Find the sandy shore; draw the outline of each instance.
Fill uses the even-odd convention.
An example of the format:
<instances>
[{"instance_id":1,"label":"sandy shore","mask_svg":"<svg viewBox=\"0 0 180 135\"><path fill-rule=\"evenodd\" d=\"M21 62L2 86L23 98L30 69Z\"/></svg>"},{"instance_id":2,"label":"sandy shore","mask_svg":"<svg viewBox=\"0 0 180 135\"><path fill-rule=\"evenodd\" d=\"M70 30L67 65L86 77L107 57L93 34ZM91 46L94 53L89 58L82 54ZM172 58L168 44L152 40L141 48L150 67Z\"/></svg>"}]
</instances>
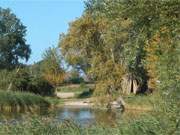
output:
<instances>
[{"instance_id":1,"label":"sandy shore","mask_svg":"<svg viewBox=\"0 0 180 135\"><path fill-rule=\"evenodd\" d=\"M73 92L56 92L56 96L59 98L66 99L67 98L71 98L75 97L75 93Z\"/></svg>"},{"instance_id":2,"label":"sandy shore","mask_svg":"<svg viewBox=\"0 0 180 135\"><path fill-rule=\"evenodd\" d=\"M75 100L66 100L64 104L66 106L93 106L93 104L90 99L77 99Z\"/></svg>"}]
</instances>

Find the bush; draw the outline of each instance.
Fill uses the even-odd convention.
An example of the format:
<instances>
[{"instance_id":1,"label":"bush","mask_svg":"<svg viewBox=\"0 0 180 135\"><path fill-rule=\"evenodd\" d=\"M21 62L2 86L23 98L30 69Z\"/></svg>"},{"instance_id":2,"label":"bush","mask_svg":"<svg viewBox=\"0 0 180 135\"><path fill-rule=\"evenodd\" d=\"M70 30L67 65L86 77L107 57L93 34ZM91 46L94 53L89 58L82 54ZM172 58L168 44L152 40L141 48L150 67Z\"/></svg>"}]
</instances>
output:
<instances>
[{"instance_id":1,"label":"bush","mask_svg":"<svg viewBox=\"0 0 180 135\"><path fill-rule=\"evenodd\" d=\"M31 78L29 83L27 87L27 91L28 89L31 93L32 92L36 94L39 94L45 96L49 96L54 94L54 87L47 81L41 77L35 77Z\"/></svg>"},{"instance_id":2,"label":"bush","mask_svg":"<svg viewBox=\"0 0 180 135\"><path fill-rule=\"evenodd\" d=\"M76 84L84 83L84 79L81 77L74 77L70 78L68 81L67 79L67 83Z\"/></svg>"},{"instance_id":3,"label":"bush","mask_svg":"<svg viewBox=\"0 0 180 135\"><path fill-rule=\"evenodd\" d=\"M13 71L11 71L12 77L11 81L12 85L11 89L14 90L27 91L27 88L30 83L30 75L27 69L22 68L18 71L20 72L15 72L15 70Z\"/></svg>"},{"instance_id":4,"label":"bush","mask_svg":"<svg viewBox=\"0 0 180 135\"><path fill-rule=\"evenodd\" d=\"M2 79L0 81L0 89L2 89L7 90L10 84L11 84L10 90L21 91L31 92L37 94L44 96L46 96L53 95L54 91L54 89L52 85L47 81L43 78L39 76L34 76L30 74L29 70L25 68L21 68L17 73L17 70L10 71L6 71L6 70L0 72L0 76Z\"/></svg>"},{"instance_id":5,"label":"bush","mask_svg":"<svg viewBox=\"0 0 180 135\"><path fill-rule=\"evenodd\" d=\"M0 82L0 89L4 89L4 90L8 89L8 85L10 84L12 77L11 71L10 73L8 70L1 70L0 73L0 79L1 77Z\"/></svg>"}]
</instances>

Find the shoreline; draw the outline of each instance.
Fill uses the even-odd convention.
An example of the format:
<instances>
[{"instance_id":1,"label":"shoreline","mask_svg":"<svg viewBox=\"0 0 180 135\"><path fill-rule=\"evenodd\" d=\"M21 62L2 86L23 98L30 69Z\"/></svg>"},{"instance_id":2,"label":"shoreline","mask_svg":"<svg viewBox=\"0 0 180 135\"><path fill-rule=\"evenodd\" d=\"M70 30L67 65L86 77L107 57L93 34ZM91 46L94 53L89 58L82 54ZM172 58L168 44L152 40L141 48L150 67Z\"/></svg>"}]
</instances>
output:
<instances>
[{"instance_id":1,"label":"shoreline","mask_svg":"<svg viewBox=\"0 0 180 135\"><path fill-rule=\"evenodd\" d=\"M103 104L101 107L97 105L97 106L92 102L90 98L86 99L66 99L63 103L54 105L53 106L52 104L53 108L56 107L62 107L77 108L87 108L102 109L108 109L105 107L103 107ZM151 106L143 105L145 106L131 105L127 103L124 107L125 107L125 110L141 111L153 111L153 107ZM116 109L118 108L114 108L112 109Z\"/></svg>"}]
</instances>

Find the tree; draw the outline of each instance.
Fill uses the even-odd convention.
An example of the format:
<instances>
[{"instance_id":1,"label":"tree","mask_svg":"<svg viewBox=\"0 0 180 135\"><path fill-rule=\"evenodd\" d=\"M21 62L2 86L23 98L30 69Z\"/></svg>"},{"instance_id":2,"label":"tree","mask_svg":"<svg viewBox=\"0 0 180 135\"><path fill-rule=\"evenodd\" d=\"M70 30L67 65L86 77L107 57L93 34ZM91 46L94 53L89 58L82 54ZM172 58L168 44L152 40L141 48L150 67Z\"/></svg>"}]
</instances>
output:
<instances>
[{"instance_id":1,"label":"tree","mask_svg":"<svg viewBox=\"0 0 180 135\"><path fill-rule=\"evenodd\" d=\"M70 84L72 83L73 84L77 84L84 83L84 79L80 76L80 74L78 70L74 68L73 68L68 72L67 73L66 82Z\"/></svg>"},{"instance_id":2,"label":"tree","mask_svg":"<svg viewBox=\"0 0 180 135\"><path fill-rule=\"evenodd\" d=\"M61 35L60 39L59 46L61 49L62 54L67 62L74 67L78 69L80 69L86 73L87 73L90 67L91 67L90 60L92 57L92 51L94 43L96 44L98 44L94 42L95 38L97 38L94 36L99 36L98 27L93 20L89 14L85 15L71 23L70 26L68 33L65 35L66 34Z\"/></svg>"},{"instance_id":3,"label":"tree","mask_svg":"<svg viewBox=\"0 0 180 135\"><path fill-rule=\"evenodd\" d=\"M55 87L56 86L58 86L64 82L65 75L65 71L62 66L62 61L59 50L58 49L58 48L53 47L55 48L49 48L44 52L43 56L43 60L41 64L42 76L48 81Z\"/></svg>"},{"instance_id":4,"label":"tree","mask_svg":"<svg viewBox=\"0 0 180 135\"><path fill-rule=\"evenodd\" d=\"M0 69L6 69L4 68L11 69L15 67L20 64L20 60L24 60L25 58L26 62L29 58L31 53L30 45L26 44L26 38L25 40L26 32L26 28L22 23L16 16L16 15L12 13L10 9L4 9L0 8Z\"/></svg>"},{"instance_id":5,"label":"tree","mask_svg":"<svg viewBox=\"0 0 180 135\"><path fill-rule=\"evenodd\" d=\"M68 33L62 37L61 37L59 45L61 49L63 55L66 61L71 65L81 69L88 75L92 77L96 81L97 87L97 91L102 90L101 93L111 94L115 91L119 91L121 89L120 84L122 76L124 73L124 68L122 64L122 59L121 50L122 48L121 43L126 40L126 34L124 29L119 33L119 37L115 37L111 31L111 26L116 22L108 22L107 19L102 16L95 17L89 12L85 12L83 16L71 23Z\"/></svg>"},{"instance_id":6,"label":"tree","mask_svg":"<svg viewBox=\"0 0 180 135\"><path fill-rule=\"evenodd\" d=\"M87 10L91 12L96 16L102 15L106 17L110 21L115 20L119 21L121 17L131 22L130 26L127 30L128 34L128 39L124 44L123 55L124 53L125 59L126 71L136 78L140 84L141 88L145 90L150 89L158 91L163 100L161 100L157 104L159 110L161 108L163 114L160 118L158 122L163 124L165 120L168 128L164 129L166 134L178 134L180 125L180 111L179 107L180 105L179 101L180 80L180 37L179 39L180 31L180 1L178 0L111 0L88 0L86 4L87 6ZM122 28L118 26L114 34L117 35L117 31Z\"/></svg>"},{"instance_id":7,"label":"tree","mask_svg":"<svg viewBox=\"0 0 180 135\"><path fill-rule=\"evenodd\" d=\"M106 37L106 40L112 39L116 39L116 37L120 37L123 33L119 33L119 31L122 31L123 26L118 24L124 23L130 25L125 28L127 35L123 43L121 40L116 40L117 44L121 44L122 48L119 54L123 54L124 62L123 60L127 73L133 78L138 81L139 86L142 92L148 90L148 83L151 83L152 85L157 78L155 74L155 69L149 68L155 64L147 64L147 59L152 60L158 61L157 56L149 56L147 49L151 50L156 48L156 46L150 45L147 48L147 43L156 37L157 31L161 31L163 29L163 25L167 25L174 24L174 26L177 26L177 22L175 23L176 18L178 18L179 8L177 0L172 1L168 0L163 1L161 0L158 1L154 0L151 1L147 0L136 0L132 1L128 0L116 0L112 1L106 0L90 0L86 2L86 11L91 12L94 17L102 16L106 18L111 24L108 30L112 32L109 33L113 33L113 36ZM152 79L154 75L156 79ZM172 8L166 8L170 6ZM172 19L168 19L169 16ZM121 57L115 57L119 59ZM123 39L122 37L118 39ZM153 53L155 52L150 52Z\"/></svg>"},{"instance_id":8,"label":"tree","mask_svg":"<svg viewBox=\"0 0 180 135\"><path fill-rule=\"evenodd\" d=\"M95 0L91 0L86 2L87 7L87 11L92 12L94 16L96 16L103 15L106 19L107 17L108 22L112 22L110 24L109 30L112 36L107 36L106 39L114 41L112 44L114 45L118 44L117 45L122 48L118 51L115 47L116 53L121 56L115 56L115 58L120 60L122 61L124 66L125 66L126 72L131 79L137 81L139 86L139 90L143 92L147 90L147 84L148 78L146 69L144 67L143 62L145 55L144 45L143 32L141 36L136 30L137 27L134 27L134 23L133 19L130 15L130 13L134 13L135 15L136 11L132 12L130 8L130 7L127 6L132 4L132 5L137 3L137 1L133 1L133 2L129 1L117 0L112 1L106 0L100 0L102 1Z\"/></svg>"},{"instance_id":9,"label":"tree","mask_svg":"<svg viewBox=\"0 0 180 135\"><path fill-rule=\"evenodd\" d=\"M170 54L178 56L176 52L178 43L174 42L178 40L178 29L179 25L178 21L179 17L179 2L176 0L151 0L153 1L145 0L116 0L112 1L106 0L88 0L86 3L86 9L83 16L71 23L68 33L64 35L60 42L60 46L62 53L66 60L70 65L74 65L87 70L83 70L88 74L91 74L96 82L96 90L103 90L97 93L104 93L108 94L121 89L121 81L124 74L128 74L132 80L137 80L139 91L144 92L150 89L156 89L157 82L162 81L160 78L161 74L160 69L160 63L173 62L175 58ZM166 56L171 56L174 59L172 60L168 59L163 60ZM87 68L83 68L83 65L88 65ZM170 73L164 71L165 75ZM165 55L165 51L169 52ZM165 33L170 34L165 36Z\"/></svg>"}]
</instances>

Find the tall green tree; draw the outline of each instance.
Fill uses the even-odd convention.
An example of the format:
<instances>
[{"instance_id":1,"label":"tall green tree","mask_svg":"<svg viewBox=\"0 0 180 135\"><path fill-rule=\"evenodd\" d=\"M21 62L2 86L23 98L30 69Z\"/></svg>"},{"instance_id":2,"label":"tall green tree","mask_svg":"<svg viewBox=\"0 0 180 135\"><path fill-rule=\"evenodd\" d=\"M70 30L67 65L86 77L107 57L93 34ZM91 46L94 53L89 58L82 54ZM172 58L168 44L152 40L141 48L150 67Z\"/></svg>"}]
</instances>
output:
<instances>
[{"instance_id":1,"label":"tall green tree","mask_svg":"<svg viewBox=\"0 0 180 135\"><path fill-rule=\"evenodd\" d=\"M61 51L65 59L69 64L78 69L82 69L86 74L87 72L91 66L90 61L90 60L93 56L92 48L93 49L95 49L94 46L100 42L101 39L97 37L100 37L99 29L97 23L98 22L93 21L93 20L89 14L85 14L87 15L84 15L80 18L71 23L67 34L61 36L59 45L61 49ZM99 47L100 49L102 48L100 47Z\"/></svg>"},{"instance_id":2,"label":"tall green tree","mask_svg":"<svg viewBox=\"0 0 180 135\"><path fill-rule=\"evenodd\" d=\"M163 55L168 49L173 51L172 46L178 47L173 42L178 40L179 14L179 1L175 0L158 0L160 1L152 0L153 1L145 0L115 0L111 1L107 0L88 0L86 3L86 9L82 17L71 23L68 33L60 41L60 47L68 63L73 65L85 63L88 63L88 68L87 73L93 75L99 90L101 88L108 93L107 91L112 90L120 89L122 77L126 72L132 79L137 80L140 90L143 92L150 88L155 89L153 85L157 85L160 79L160 72L159 68L164 64L160 64L165 55ZM169 34L166 38L163 38L163 31ZM165 47L167 43L170 45ZM166 71L165 74L169 74ZM167 59L166 62L170 60Z\"/></svg>"},{"instance_id":3,"label":"tall green tree","mask_svg":"<svg viewBox=\"0 0 180 135\"><path fill-rule=\"evenodd\" d=\"M121 85L122 76L124 73L124 69L122 59L121 48L122 50L121 42L124 42L126 39L126 34L124 30L120 31L121 35L118 37L114 35L109 29L110 29L114 22L110 22L102 16L95 17L89 12L85 12L83 16L71 23L68 33L62 37L61 37L59 45L61 49L63 55L66 61L71 65L81 69L88 75L92 77L97 85L96 89L102 91L97 93L111 94L115 91L121 90L120 83ZM118 44L117 40L120 41ZM119 24L119 26L121 25L123 24ZM111 28L113 29L115 30L115 28ZM124 29L126 28L121 28Z\"/></svg>"},{"instance_id":4,"label":"tall green tree","mask_svg":"<svg viewBox=\"0 0 180 135\"><path fill-rule=\"evenodd\" d=\"M100 1L96 0L91 0L87 2L87 10L92 12L96 16L102 14L107 17L109 21L114 20L118 20L118 18L123 18L126 20L130 20L131 24L128 30L128 39L124 45L124 51L126 67L133 76L138 79L139 83L143 86L147 87L158 90L163 98L159 103L164 105L157 106L163 110L163 114L169 122L167 125L169 126L165 133L170 134L176 134L180 124L180 119L179 121L180 113L179 105L180 83L180 51L179 53L180 42L179 38L180 32L180 0L113 0L115 1L103 0ZM117 31L121 27L117 27Z\"/></svg>"},{"instance_id":5,"label":"tall green tree","mask_svg":"<svg viewBox=\"0 0 180 135\"><path fill-rule=\"evenodd\" d=\"M41 74L49 83L55 87L58 86L64 82L65 75L65 71L63 67L63 63L61 62L63 62L59 51L59 48L58 48L52 47L54 48L49 48L44 52L43 56L43 60L41 64Z\"/></svg>"},{"instance_id":6,"label":"tall green tree","mask_svg":"<svg viewBox=\"0 0 180 135\"><path fill-rule=\"evenodd\" d=\"M109 29L114 36L113 39L116 37L119 37L123 34L118 32L122 30L122 26L118 26L119 22L123 23L129 21L130 25L127 27L126 31L128 34L127 39L123 43L117 40L116 39L117 43L120 43L123 48L121 52L124 57L124 62L126 66L127 72L129 72L133 78L137 79L142 90L147 90L148 81L152 79L149 71L156 72L149 68L152 64L147 63L147 57L150 52L147 52L147 45L149 41L157 35L157 31L161 31L164 27L168 27L170 31L176 28L176 30L178 29L179 9L179 2L176 0L157 0L159 1L154 0L148 1L150 0L133 0L135 1L127 0L116 0L112 1L106 0L90 0L86 2L86 11L92 13L95 17L99 16L103 16L108 19L109 22L114 22L111 29ZM151 50L156 46L148 45L149 50ZM110 40L110 36L105 38ZM155 59L155 54L154 57Z\"/></svg>"},{"instance_id":7,"label":"tall green tree","mask_svg":"<svg viewBox=\"0 0 180 135\"><path fill-rule=\"evenodd\" d=\"M147 83L148 79L147 72L143 65L143 60L145 56L145 53L143 41L143 35L141 38L139 35L139 39L135 38L137 34L133 26L134 24L133 20L128 13L132 11L127 7L129 4L133 4L132 5L136 3L136 1L130 2L132 1L116 0L112 1L106 0L99 0L101 1L95 0L90 0L86 2L86 11L91 13L96 17L100 16L100 15L105 17L111 24L109 28L107 33L112 33L106 37L106 40L115 41L111 44L118 46L120 48L122 48L118 52L116 48L114 49L117 54L121 56L117 57L116 55L116 59L118 59L122 61L126 69L126 74L127 72L128 76L134 80L137 80L139 85L139 89L144 92L147 88ZM136 12L131 12L134 13Z\"/></svg>"},{"instance_id":8,"label":"tall green tree","mask_svg":"<svg viewBox=\"0 0 180 135\"><path fill-rule=\"evenodd\" d=\"M26 43L26 38L25 40L26 32L26 28L22 23L16 16L16 15L12 13L10 9L6 9L0 8L0 69L5 69L3 68L11 69L19 65L21 60L25 60L27 61L29 59L31 52L30 46Z\"/></svg>"}]
</instances>

